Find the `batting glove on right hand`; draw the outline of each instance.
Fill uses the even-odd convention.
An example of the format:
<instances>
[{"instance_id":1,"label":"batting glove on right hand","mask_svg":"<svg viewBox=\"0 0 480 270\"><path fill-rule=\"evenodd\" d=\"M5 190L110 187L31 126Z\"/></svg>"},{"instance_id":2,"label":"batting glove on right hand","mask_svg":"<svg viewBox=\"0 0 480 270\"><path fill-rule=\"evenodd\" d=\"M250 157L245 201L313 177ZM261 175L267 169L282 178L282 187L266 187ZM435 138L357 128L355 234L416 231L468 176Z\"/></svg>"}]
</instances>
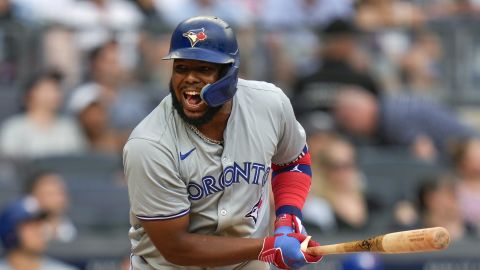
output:
<instances>
[{"instance_id":1,"label":"batting glove on right hand","mask_svg":"<svg viewBox=\"0 0 480 270\"><path fill-rule=\"evenodd\" d=\"M307 236L296 233L291 233L287 235L283 234L279 234L272 237L266 237L264 240L263 247L258 258L259 260L271 263L280 269L298 269L310 263L315 263L321 260L323 256L314 256L302 251L301 248L301 242L305 240ZM320 246L317 242L310 240L307 247Z\"/></svg>"}]
</instances>

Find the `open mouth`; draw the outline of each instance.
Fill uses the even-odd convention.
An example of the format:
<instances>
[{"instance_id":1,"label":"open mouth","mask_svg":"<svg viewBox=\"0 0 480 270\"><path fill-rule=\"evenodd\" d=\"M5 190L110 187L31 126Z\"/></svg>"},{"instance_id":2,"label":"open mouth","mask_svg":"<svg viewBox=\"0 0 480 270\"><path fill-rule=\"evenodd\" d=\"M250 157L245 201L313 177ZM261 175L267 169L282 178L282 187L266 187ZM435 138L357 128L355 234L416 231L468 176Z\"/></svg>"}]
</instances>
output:
<instances>
[{"instance_id":1,"label":"open mouth","mask_svg":"<svg viewBox=\"0 0 480 270\"><path fill-rule=\"evenodd\" d=\"M191 106L198 106L202 101L201 96L200 98L200 93L195 91L187 91L183 93L184 98L187 104Z\"/></svg>"}]
</instances>

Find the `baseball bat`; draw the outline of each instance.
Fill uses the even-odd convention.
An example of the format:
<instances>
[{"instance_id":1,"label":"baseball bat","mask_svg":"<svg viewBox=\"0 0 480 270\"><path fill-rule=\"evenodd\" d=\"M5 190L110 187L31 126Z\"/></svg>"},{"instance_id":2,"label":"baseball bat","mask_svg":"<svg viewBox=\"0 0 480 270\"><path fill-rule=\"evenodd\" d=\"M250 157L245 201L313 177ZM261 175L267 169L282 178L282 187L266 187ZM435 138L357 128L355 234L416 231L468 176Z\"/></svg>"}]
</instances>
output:
<instances>
[{"instance_id":1,"label":"baseball bat","mask_svg":"<svg viewBox=\"0 0 480 270\"><path fill-rule=\"evenodd\" d=\"M442 250L448 247L450 240L450 236L447 230L442 227L435 227L431 228L428 228L390 233L373 237L368 239L342 243L307 248L309 237L302 244L302 249L308 253L315 256L324 255L349 253L360 252L367 252L388 253L392 254L401 253L410 253L434 251Z\"/></svg>"}]
</instances>

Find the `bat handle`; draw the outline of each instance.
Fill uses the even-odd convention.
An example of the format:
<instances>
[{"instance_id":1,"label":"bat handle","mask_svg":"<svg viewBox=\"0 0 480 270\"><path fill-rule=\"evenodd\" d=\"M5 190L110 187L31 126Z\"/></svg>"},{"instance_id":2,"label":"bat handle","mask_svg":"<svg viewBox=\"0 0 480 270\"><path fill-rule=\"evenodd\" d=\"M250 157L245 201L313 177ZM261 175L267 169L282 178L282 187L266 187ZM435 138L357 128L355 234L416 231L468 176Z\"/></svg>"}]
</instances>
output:
<instances>
[{"instance_id":1,"label":"bat handle","mask_svg":"<svg viewBox=\"0 0 480 270\"><path fill-rule=\"evenodd\" d=\"M312 238L311 236L307 236L305 240L301 243L301 250L304 252L306 252L308 247L308 244L311 238Z\"/></svg>"}]
</instances>

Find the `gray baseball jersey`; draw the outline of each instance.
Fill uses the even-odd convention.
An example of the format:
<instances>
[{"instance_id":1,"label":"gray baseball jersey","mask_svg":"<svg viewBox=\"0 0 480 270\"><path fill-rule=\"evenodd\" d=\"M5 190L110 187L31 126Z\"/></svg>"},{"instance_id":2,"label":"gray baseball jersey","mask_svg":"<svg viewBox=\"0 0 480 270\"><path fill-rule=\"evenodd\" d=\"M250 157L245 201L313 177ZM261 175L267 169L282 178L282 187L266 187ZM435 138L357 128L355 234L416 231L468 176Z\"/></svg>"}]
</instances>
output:
<instances>
[{"instance_id":1,"label":"gray baseball jersey","mask_svg":"<svg viewBox=\"0 0 480 270\"><path fill-rule=\"evenodd\" d=\"M269 204L269 189L267 184L272 163L283 164L295 160L301 153L305 145L305 132L296 120L289 100L282 90L269 83L239 79L237 92L233 99L232 110L224 134L224 145L214 143L206 139L193 128L183 121L173 107L171 96L167 96L133 131L124 149L124 164L128 187L131 209L130 221L132 226L129 233L132 246L134 269L206 269L199 267L180 267L167 262L156 249L142 227L139 220L164 220L176 218L188 214L190 219L188 232L201 234L251 238L262 238L268 235L271 211ZM267 269L267 264L257 261L242 264L211 269Z\"/></svg>"}]
</instances>

